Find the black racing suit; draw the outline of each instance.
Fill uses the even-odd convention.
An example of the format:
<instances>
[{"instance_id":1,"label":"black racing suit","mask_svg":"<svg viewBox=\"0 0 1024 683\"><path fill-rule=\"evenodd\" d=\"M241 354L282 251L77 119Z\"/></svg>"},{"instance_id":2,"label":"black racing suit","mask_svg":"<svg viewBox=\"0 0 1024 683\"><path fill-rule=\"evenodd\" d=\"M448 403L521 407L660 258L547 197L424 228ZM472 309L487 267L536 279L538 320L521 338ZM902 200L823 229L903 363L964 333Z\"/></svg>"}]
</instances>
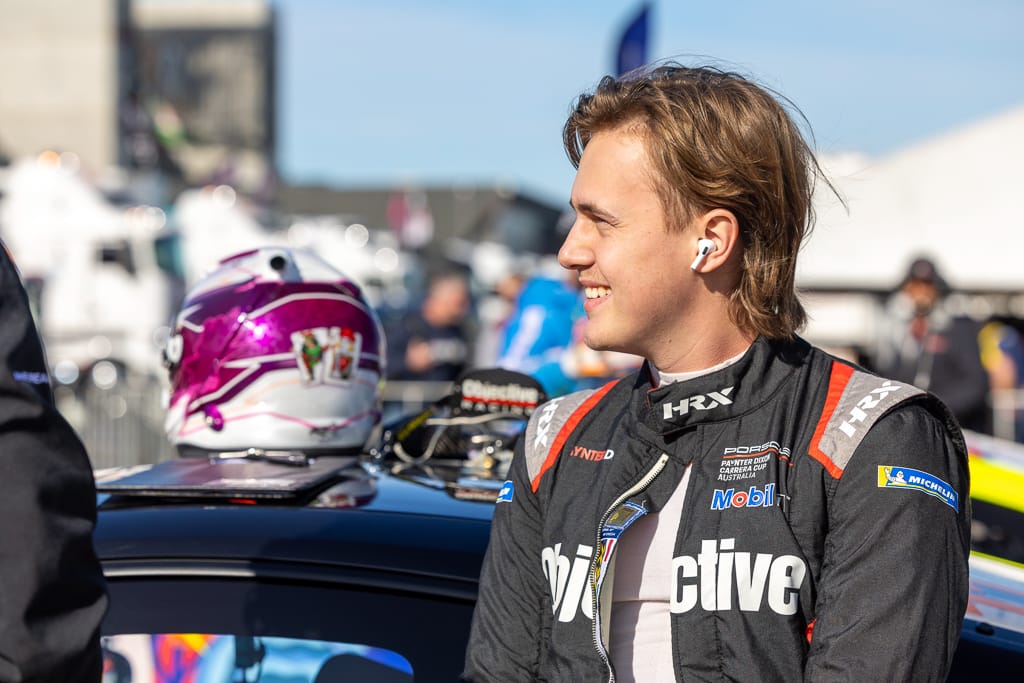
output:
<instances>
[{"instance_id":1,"label":"black racing suit","mask_svg":"<svg viewBox=\"0 0 1024 683\"><path fill-rule=\"evenodd\" d=\"M640 515L659 510L692 466L674 551L670 597L672 653L677 679L766 681L825 680L903 681L944 680L957 644L968 597L969 509L967 455L960 429L941 402L916 388L874 376L798 340L789 344L758 339L736 365L699 377L652 390L649 369L595 391L580 392L551 400L535 412L511 465L510 476L497 505L464 672L470 681L614 681L614 666L606 652L616 541Z\"/></svg>"},{"instance_id":2,"label":"black racing suit","mask_svg":"<svg viewBox=\"0 0 1024 683\"><path fill-rule=\"evenodd\" d=\"M96 517L96 492L91 466L80 440L55 408L43 351L20 278L0 245L0 682L97 683L101 678L99 627L107 606L106 584L91 541Z\"/></svg>"}]
</instances>

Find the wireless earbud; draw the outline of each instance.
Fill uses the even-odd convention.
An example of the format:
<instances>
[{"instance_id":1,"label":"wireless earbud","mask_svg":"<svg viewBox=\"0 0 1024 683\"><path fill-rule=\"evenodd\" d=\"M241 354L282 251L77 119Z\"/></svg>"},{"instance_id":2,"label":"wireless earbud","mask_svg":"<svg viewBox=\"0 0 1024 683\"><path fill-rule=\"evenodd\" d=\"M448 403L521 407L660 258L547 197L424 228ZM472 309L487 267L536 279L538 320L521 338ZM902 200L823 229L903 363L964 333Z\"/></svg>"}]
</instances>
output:
<instances>
[{"instance_id":1,"label":"wireless earbud","mask_svg":"<svg viewBox=\"0 0 1024 683\"><path fill-rule=\"evenodd\" d=\"M698 251L696 257L690 266L692 270L697 270L707 255L716 249L715 241L703 238L698 240Z\"/></svg>"}]
</instances>

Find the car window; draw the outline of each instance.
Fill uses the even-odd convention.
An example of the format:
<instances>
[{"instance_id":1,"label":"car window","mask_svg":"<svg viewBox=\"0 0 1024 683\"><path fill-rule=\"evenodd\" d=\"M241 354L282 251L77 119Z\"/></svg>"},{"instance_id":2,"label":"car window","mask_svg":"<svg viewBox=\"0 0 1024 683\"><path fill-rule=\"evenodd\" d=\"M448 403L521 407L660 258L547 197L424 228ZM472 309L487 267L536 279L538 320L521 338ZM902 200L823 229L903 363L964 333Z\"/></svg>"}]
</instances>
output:
<instances>
[{"instance_id":1,"label":"car window","mask_svg":"<svg viewBox=\"0 0 1024 683\"><path fill-rule=\"evenodd\" d=\"M369 680L395 683L413 680L412 666L403 656L390 650L370 645L283 637L256 637L226 634L205 634L158 633L154 634L123 634L104 637L102 641L104 660L102 683L236 683L339 683L343 681Z\"/></svg>"},{"instance_id":2,"label":"car window","mask_svg":"<svg viewBox=\"0 0 1024 683\"><path fill-rule=\"evenodd\" d=\"M146 564L156 575L107 573L111 604L100 631L109 654L110 683L129 680L133 683L235 683L239 682L328 683L337 680L364 681L411 681L456 680L463 666L475 598L465 586L436 577L338 567L293 566L260 580L252 577L204 577L179 566ZM144 652L170 652L178 662L196 658L196 652L234 668L234 677L159 677L144 668ZM210 573L229 571L232 567L204 562L196 567ZM277 672L293 661L305 668L287 678ZM129 664L134 672L130 679L116 678L117 665ZM248 565L244 571L261 570L262 565ZM185 572L188 576L170 577L170 572ZM355 674L352 668L376 670Z\"/></svg>"}]
</instances>

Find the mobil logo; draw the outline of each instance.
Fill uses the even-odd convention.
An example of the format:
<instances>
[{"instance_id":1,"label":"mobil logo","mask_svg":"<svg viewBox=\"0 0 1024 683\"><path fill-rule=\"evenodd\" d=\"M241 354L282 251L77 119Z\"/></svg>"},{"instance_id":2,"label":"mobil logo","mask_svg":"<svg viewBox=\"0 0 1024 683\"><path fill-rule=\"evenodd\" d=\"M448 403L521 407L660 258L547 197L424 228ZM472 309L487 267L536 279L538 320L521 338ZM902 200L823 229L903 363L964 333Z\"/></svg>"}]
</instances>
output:
<instances>
[{"instance_id":1,"label":"mobil logo","mask_svg":"<svg viewBox=\"0 0 1024 683\"><path fill-rule=\"evenodd\" d=\"M771 507L775 506L775 492L776 484L770 483L761 488L753 486L746 490L737 490L733 488L725 489L714 489L711 506L711 510L723 510L731 508Z\"/></svg>"}]
</instances>

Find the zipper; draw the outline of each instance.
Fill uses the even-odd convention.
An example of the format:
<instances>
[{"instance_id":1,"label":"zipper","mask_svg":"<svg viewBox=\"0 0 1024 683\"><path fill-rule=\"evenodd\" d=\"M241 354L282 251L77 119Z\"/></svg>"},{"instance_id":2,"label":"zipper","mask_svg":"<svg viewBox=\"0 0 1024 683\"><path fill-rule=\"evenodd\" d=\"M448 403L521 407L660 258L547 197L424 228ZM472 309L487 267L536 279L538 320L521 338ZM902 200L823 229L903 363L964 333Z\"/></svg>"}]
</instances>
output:
<instances>
[{"instance_id":1,"label":"zipper","mask_svg":"<svg viewBox=\"0 0 1024 683\"><path fill-rule=\"evenodd\" d=\"M597 533L597 542L594 548L601 548L603 528L608 519L615 510L627 500L645 490L663 470L670 456L663 452L651 469L635 484L621 495L606 509L599 522ZM599 634L599 622L600 618L598 594L599 589L596 575L598 559L603 553L595 552L590 564L589 575L590 576L593 620L592 625L592 635L594 647L606 665L609 683L614 683L615 677L609 656L601 641Z\"/></svg>"}]
</instances>

